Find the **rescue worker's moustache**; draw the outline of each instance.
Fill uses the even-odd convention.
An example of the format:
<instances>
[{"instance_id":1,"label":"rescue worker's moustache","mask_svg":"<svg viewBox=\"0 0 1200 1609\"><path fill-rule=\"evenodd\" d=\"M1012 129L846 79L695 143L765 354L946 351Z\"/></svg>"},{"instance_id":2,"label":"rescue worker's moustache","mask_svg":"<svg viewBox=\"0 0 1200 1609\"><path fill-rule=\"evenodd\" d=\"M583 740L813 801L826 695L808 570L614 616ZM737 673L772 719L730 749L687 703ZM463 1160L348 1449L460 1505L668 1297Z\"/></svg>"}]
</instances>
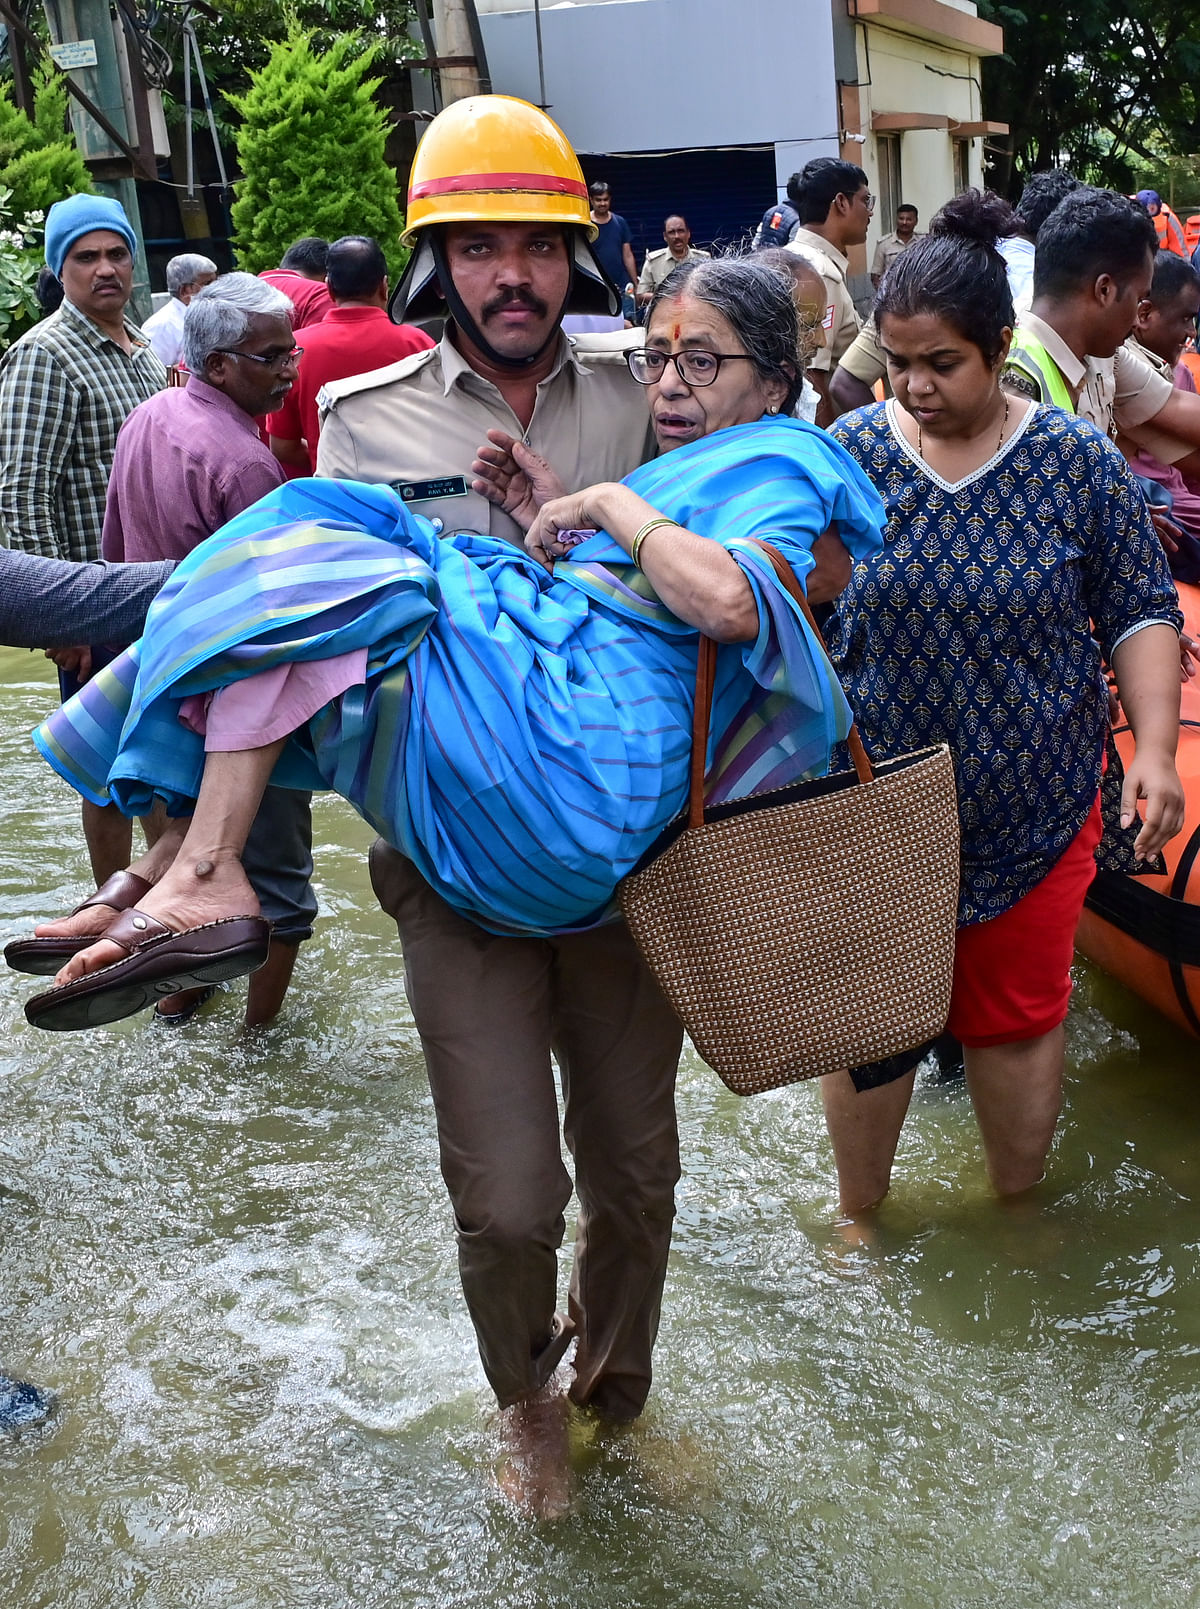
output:
<instances>
[{"instance_id":1,"label":"rescue worker's moustache","mask_svg":"<svg viewBox=\"0 0 1200 1609\"><path fill-rule=\"evenodd\" d=\"M549 311L548 304L528 292L513 289L484 304L481 313L484 322L500 312L510 308L526 309L539 317L545 316Z\"/></svg>"}]
</instances>

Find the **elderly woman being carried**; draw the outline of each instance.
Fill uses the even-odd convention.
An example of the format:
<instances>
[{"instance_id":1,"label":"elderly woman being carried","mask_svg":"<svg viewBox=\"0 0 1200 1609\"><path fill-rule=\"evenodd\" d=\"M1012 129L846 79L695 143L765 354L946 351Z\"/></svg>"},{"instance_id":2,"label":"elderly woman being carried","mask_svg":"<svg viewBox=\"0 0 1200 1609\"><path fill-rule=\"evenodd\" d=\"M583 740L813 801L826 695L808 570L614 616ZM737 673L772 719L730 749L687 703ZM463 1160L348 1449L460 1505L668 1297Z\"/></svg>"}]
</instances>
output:
<instances>
[{"instance_id":1,"label":"elderly woman being carried","mask_svg":"<svg viewBox=\"0 0 1200 1609\"><path fill-rule=\"evenodd\" d=\"M769 541L802 581L813 568L813 547L832 526L856 557L880 546L881 503L861 469L838 443L789 415L800 386L797 315L784 278L750 259L686 264L663 284L650 314L645 350L628 354L633 376L646 387L661 456L617 484L601 484L537 505L528 480L504 446L485 450L475 469L528 528L525 549L472 533L438 534L386 487L329 481L293 481L220 531L183 562L151 610L144 638L35 734L44 756L82 793L142 812L156 794L181 821L135 869L154 886L133 912L94 907L37 931L76 938L80 947L28 1013L45 1027L81 1027L130 1013L173 989L253 969L267 938L237 856L266 781L339 790L453 907L493 933L568 932L612 918L614 889L684 805L698 634L720 642L708 778L711 798L735 797L822 772L851 715L821 647L756 542Z\"/></svg>"}]
</instances>

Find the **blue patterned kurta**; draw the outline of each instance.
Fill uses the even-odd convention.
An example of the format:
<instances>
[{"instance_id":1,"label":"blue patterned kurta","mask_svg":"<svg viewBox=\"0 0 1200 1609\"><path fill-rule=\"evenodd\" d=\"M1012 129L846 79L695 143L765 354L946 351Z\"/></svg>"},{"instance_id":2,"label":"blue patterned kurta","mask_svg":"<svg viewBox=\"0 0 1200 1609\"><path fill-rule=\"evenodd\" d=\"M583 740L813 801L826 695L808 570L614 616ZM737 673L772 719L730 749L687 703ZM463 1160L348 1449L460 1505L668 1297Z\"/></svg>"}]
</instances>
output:
<instances>
[{"instance_id":1,"label":"blue patterned kurta","mask_svg":"<svg viewBox=\"0 0 1200 1609\"><path fill-rule=\"evenodd\" d=\"M1050 871L1080 829L1097 795L1108 715L1101 663L1128 634L1151 622L1182 623L1166 559L1122 455L1088 422L1051 407L1035 406L994 459L954 487L940 480L898 434L891 402L861 409L839 419L830 431L861 462L883 498L889 521L883 550L857 563L830 633L831 650L869 751L880 757L946 741L955 756L962 835L960 926L986 920L1006 911Z\"/></svg>"},{"instance_id":2,"label":"blue patterned kurta","mask_svg":"<svg viewBox=\"0 0 1200 1609\"><path fill-rule=\"evenodd\" d=\"M368 678L317 713L274 780L341 791L454 908L497 932L556 932L604 920L616 885L683 806L686 789L698 633L667 611L622 548L599 532L549 572L505 540L471 534L440 537L388 487L315 479L292 482L247 511L188 555L149 612L145 636L41 727L34 737L47 759L83 793L143 814L154 792L176 813L191 809L203 763L203 742L178 724L179 701L289 660L315 660L365 645ZM794 420L773 419L717 432L636 470L627 482L656 508L725 546L743 568L760 608L759 636L719 650L709 784L713 799L769 788L827 768L831 746L848 728L850 714L831 667L752 537L771 540L800 577L812 567L811 544L832 521L859 556L878 547L883 515L877 495L852 459L823 433Z\"/></svg>"}]
</instances>

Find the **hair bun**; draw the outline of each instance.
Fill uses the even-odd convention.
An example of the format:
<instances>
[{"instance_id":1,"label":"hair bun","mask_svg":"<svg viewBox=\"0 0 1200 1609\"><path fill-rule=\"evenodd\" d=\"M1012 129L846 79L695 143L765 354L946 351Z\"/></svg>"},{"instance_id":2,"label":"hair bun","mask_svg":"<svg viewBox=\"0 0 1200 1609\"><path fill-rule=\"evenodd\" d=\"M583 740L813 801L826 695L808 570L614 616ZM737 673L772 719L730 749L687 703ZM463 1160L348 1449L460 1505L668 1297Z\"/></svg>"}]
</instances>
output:
<instances>
[{"instance_id":1,"label":"hair bun","mask_svg":"<svg viewBox=\"0 0 1200 1609\"><path fill-rule=\"evenodd\" d=\"M1012 234L1014 225L1013 209L1007 201L995 193L972 188L964 191L945 204L929 223L929 234L935 237L950 238L992 246L997 238Z\"/></svg>"}]
</instances>

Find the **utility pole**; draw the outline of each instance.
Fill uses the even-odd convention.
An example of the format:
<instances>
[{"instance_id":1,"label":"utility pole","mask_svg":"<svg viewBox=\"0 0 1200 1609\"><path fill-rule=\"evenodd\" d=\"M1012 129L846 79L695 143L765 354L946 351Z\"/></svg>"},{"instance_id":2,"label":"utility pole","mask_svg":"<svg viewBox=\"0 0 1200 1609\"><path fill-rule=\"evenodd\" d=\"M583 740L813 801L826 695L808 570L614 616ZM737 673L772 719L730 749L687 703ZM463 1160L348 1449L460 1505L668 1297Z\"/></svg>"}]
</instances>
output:
<instances>
[{"instance_id":1,"label":"utility pole","mask_svg":"<svg viewBox=\"0 0 1200 1609\"><path fill-rule=\"evenodd\" d=\"M478 21L474 11L473 0L432 0L433 19L437 51L437 68L443 106L481 92L481 80L478 44Z\"/></svg>"}]
</instances>

